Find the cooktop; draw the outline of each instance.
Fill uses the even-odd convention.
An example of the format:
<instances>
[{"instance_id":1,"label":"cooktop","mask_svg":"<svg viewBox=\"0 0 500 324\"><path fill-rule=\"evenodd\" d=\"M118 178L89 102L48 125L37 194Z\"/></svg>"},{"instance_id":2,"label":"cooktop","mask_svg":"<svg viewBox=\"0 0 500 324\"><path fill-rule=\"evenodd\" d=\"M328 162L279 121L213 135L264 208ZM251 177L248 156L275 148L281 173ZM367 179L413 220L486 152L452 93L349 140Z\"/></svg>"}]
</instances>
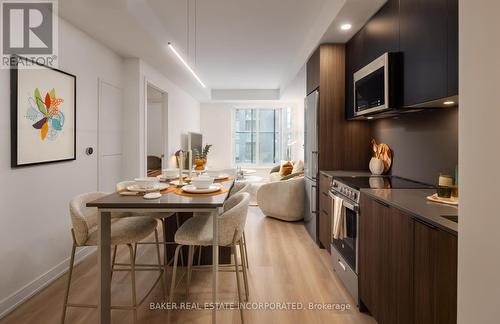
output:
<instances>
[{"instance_id":1,"label":"cooktop","mask_svg":"<svg viewBox=\"0 0 500 324\"><path fill-rule=\"evenodd\" d=\"M350 176L352 177L345 176L340 177L334 177L334 179L341 183L354 189L359 190L363 188L382 189L431 189L435 188L434 186L399 177L395 176Z\"/></svg>"}]
</instances>

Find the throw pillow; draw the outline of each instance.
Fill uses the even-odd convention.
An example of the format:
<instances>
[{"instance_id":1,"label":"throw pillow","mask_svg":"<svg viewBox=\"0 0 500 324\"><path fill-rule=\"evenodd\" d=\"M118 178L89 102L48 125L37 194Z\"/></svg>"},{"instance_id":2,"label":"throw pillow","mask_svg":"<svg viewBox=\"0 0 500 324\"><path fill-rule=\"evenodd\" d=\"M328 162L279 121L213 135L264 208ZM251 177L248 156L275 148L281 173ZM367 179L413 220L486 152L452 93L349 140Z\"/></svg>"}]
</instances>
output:
<instances>
[{"instance_id":1,"label":"throw pillow","mask_svg":"<svg viewBox=\"0 0 500 324\"><path fill-rule=\"evenodd\" d=\"M289 161L287 161L281 165L280 171L280 175L283 177L288 175L292 173L293 167L292 163Z\"/></svg>"},{"instance_id":2,"label":"throw pillow","mask_svg":"<svg viewBox=\"0 0 500 324\"><path fill-rule=\"evenodd\" d=\"M302 160L299 160L294 163L292 171L293 174L298 173L300 173L304 171L304 164Z\"/></svg>"}]
</instances>

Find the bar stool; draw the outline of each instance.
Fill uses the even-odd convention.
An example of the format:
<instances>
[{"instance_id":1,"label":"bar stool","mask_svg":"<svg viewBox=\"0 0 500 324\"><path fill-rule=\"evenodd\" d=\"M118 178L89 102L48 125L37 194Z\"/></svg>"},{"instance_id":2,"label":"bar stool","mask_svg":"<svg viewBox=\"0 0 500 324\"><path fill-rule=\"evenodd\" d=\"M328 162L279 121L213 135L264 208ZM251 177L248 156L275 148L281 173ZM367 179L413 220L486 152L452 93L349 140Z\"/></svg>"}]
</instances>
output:
<instances>
[{"instance_id":1,"label":"bar stool","mask_svg":"<svg viewBox=\"0 0 500 324\"><path fill-rule=\"evenodd\" d=\"M175 242L170 242L166 241L166 220L170 217L175 215L176 219L177 230L180 226L180 222L179 215L173 212L163 212L159 213L140 213L140 215L147 215L154 218L158 219L161 223L163 236L163 240L160 244L164 245L164 264L167 265L167 252L166 245L175 245ZM135 184L135 181L127 180L116 184L116 191L118 192L124 190L128 187ZM123 217L138 216L138 213L119 213L118 217ZM155 244L155 242L139 242L136 244ZM184 260L183 255L181 250L181 265L184 266ZM115 259L117 247L115 246L113 253L113 260ZM135 246L136 251L137 246Z\"/></svg>"},{"instance_id":2,"label":"bar stool","mask_svg":"<svg viewBox=\"0 0 500 324\"><path fill-rule=\"evenodd\" d=\"M114 259L112 266L112 271L131 271L132 299L132 305L116 306L110 307L113 309L132 310L134 323L137 323L137 309L147 298L159 281L161 282L163 292L165 293L165 289L162 278L164 268L161 263L160 252L157 229L157 220L146 216L140 217L116 217L116 215L112 215L111 224L111 245L115 247L119 245L126 245L129 250L130 261L129 268L122 268L114 270ZM108 193L96 192L79 195L71 200L69 205L72 224L72 232L73 243L71 255L61 323L64 324L66 317L66 311L68 307L98 308L96 304L80 304L68 303L69 295L74 264L75 252L78 247L98 246L98 229L97 224L98 212L96 208L85 207L87 203L108 195ZM151 265L147 267L137 267L135 260L136 252L133 245L147 237L154 232L156 243L157 265ZM137 302L135 274L136 270L143 270L158 271L159 274L153 285L139 303Z\"/></svg>"},{"instance_id":3,"label":"bar stool","mask_svg":"<svg viewBox=\"0 0 500 324\"><path fill-rule=\"evenodd\" d=\"M246 182L234 182L234 183L230 190L229 197L231 197L236 194L239 193L247 192L250 188L250 183ZM245 257L246 265L247 269L249 268L246 238L244 230L242 236L242 241ZM195 217L199 217L203 216L207 217L210 216L210 213L194 213L193 216ZM201 255L202 251L201 246L198 251L198 265L201 265Z\"/></svg>"},{"instance_id":4,"label":"bar stool","mask_svg":"<svg viewBox=\"0 0 500 324\"><path fill-rule=\"evenodd\" d=\"M245 263L244 251L241 238L245 225L250 197L249 193L238 193L228 199L224 205L224 212L219 216L219 246L230 246L234 257L234 270L236 277L239 303L243 302L241 294L239 274L240 270L236 248L239 245L242 266L243 278L248 300L248 286L247 269ZM172 279L170 289L169 300L172 304L174 295L177 267L177 261L180 249L185 245L189 246L186 291L186 297L189 297L189 289L191 277L194 246L212 246L213 242L213 216L209 217L193 217L187 220L177 231L175 235L175 241L178 245L175 252ZM240 306L240 315L242 323L244 322L243 314L243 310Z\"/></svg>"}]
</instances>

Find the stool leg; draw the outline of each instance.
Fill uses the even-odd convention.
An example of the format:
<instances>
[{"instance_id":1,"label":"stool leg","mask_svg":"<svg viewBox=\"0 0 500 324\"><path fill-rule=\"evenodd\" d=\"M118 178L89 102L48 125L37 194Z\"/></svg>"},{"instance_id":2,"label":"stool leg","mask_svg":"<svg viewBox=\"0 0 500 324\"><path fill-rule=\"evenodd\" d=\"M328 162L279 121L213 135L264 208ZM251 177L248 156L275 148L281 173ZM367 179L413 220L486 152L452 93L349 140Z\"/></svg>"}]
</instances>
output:
<instances>
[{"instance_id":1,"label":"stool leg","mask_svg":"<svg viewBox=\"0 0 500 324\"><path fill-rule=\"evenodd\" d=\"M113 276L114 270L113 272L114 268L116 259L117 249L117 245L115 245L113 251L112 261L111 268L111 274L110 279L111 277L110 281L111 281Z\"/></svg>"},{"instance_id":2,"label":"stool leg","mask_svg":"<svg viewBox=\"0 0 500 324\"><path fill-rule=\"evenodd\" d=\"M202 248L204 247L200 246L199 245L198 256L198 266L202 265L201 264Z\"/></svg>"},{"instance_id":3,"label":"stool leg","mask_svg":"<svg viewBox=\"0 0 500 324\"><path fill-rule=\"evenodd\" d=\"M248 301L249 297L249 293L248 280L247 271L246 258L245 260L246 253L245 251L243 242L240 240L238 243L242 265L243 279L244 280L245 292L246 301Z\"/></svg>"},{"instance_id":4,"label":"stool leg","mask_svg":"<svg viewBox=\"0 0 500 324\"><path fill-rule=\"evenodd\" d=\"M135 270L135 252L131 244L127 244L130 254L131 274L131 280L133 311L133 323L136 324L138 320L137 315L137 306L136 291Z\"/></svg>"},{"instance_id":5,"label":"stool leg","mask_svg":"<svg viewBox=\"0 0 500 324\"><path fill-rule=\"evenodd\" d=\"M179 229L180 225L180 220L179 215L180 214L176 213L176 219L177 229ZM181 266L185 267L184 266L184 261L183 252L184 251L180 250L181 262Z\"/></svg>"},{"instance_id":6,"label":"stool leg","mask_svg":"<svg viewBox=\"0 0 500 324\"><path fill-rule=\"evenodd\" d=\"M179 254L179 252L182 247L182 245L178 245L176 248L174 256L173 270L171 282L169 297L169 302L172 303L173 301L174 292L175 288L175 282L176 278L177 266Z\"/></svg>"},{"instance_id":7,"label":"stool leg","mask_svg":"<svg viewBox=\"0 0 500 324\"><path fill-rule=\"evenodd\" d=\"M240 305L242 302L241 290L240 285L239 268L238 257L237 259L236 245L233 243L231 247L234 255L235 265L235 271L237 284L238 296L238 307L240 311L240 315L241 321L242 324L244 323L243 310L240 306Z\"/></svg>"},{"instance_id":8,"label":"stool leg","mask_svg":"<svg viewBox=\"0 0 500 324\"><path fill-rule=\"evenodd\" d=\"M162 289L163 297L164 298L166 298L166 294L165 285L163 278L163 272L164 270L161 261L160 244L159 246L158 232L156 228L155 229L155 238L157 254L158 265L161 278L160 279Z\"/></svg>"},{"instance_id":9,"label":"stool leg","mask_svg":"<svg viewBox=\"0 0 500 324\"><path fill-rule=\"evenodd\" d=\"M244 230L242 236L244 249L245 255L246 267L249 268L248 257L247 247L247 243L245 233L245 231Z\"/></svg>"},{"instance_id":10,"label":"stool leg","mask_svg":"<svg viewBox=\"0 0 500 324\"><path fill-rule=\"evenodd\" d=\"M190 245L188 248L188 256L187 273L186 292L186 300L188 300L189 296L189 291L191 279L192 269L192 265L194 257L194 246Z\"/></svg>"},{"instance_id":11,"label":"stool leg","mask_svg":"<svg viewBox=\"0 0 500 324\"><path fill-rule=\"evenodd\" d=\"M68 276L65 294L62 317L61 319L61 323L64 324L65 322L66 313L69 295L70 288L72 275L74 264L74 260L76 249L76 245L73 243L71 255L70 259Z\"/></svg>"}]
</instances>

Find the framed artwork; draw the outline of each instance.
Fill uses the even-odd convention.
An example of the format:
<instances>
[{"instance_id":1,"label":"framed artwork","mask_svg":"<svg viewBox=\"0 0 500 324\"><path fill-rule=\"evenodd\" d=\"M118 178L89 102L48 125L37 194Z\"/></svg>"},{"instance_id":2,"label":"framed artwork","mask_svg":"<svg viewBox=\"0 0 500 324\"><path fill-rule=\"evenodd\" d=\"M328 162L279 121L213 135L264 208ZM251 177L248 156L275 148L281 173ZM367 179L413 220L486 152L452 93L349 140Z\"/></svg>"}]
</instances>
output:
<instances>
[{"instance_id":1,"label":"framed artwork","mask_svg":"<svg viewBox=\"0 0 500 324\"><path fill-rule=\"evenodd\" d=\"M17 66L11 68L11 164L12 168L48 163L76 160L76 76L60 70L37 64L26 58L17 57Z\"/></svg>"}]
</instances>

